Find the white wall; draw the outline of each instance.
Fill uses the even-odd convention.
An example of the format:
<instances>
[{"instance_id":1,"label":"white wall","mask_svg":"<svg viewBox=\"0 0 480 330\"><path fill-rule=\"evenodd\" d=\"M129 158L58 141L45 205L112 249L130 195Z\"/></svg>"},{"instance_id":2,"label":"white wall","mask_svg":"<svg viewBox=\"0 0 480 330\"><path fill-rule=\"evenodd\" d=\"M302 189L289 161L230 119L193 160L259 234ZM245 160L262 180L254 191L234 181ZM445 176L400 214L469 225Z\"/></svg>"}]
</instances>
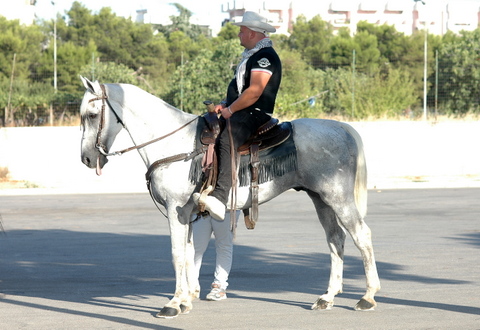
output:
<instances>
[{"instance_id":1,"label":"white wall","mask_svg":"<svg viewBox=\"0 0 480 330\"><path fill-rule=\"evenodd\" d=\"M363 139L369 175L369 188L385 189L389 188L473 186L480 186L480 122L451 121L437 123L402 121L398 122L355 122L350 124L358 130ZM13 180L25 180L42 188L53 189L58 192L147 192L144 175L147 170L136 150L120 156L110 157L109 163L104 167L102 176L96 176L95 171L82 164L80 158L80 141L81 133L79 127L36 127L32 128L0 128L0 167L7 167ZM122 131L111 150L119 150L131 146L132 142L126 133ZM10 194L15 192L0 188L0 194Z\"/></svg>"},{"instance_id":2,"label":"white wall","mask_svg":"<svg viewBox=\"0 0 480 330\"><path fill-rule=\"evenodd\" d=\"M80 146L81 132L78 127L42 127L24 128L0 128L0 167L7 167L12 180L24 180L43 188L52 188L75 192L134 191L147 192L144 176L146 168L137 151L132 151L121 156L111 157L108 163L104 168L102 176L97 176L94 169L88 169L80 160ZM127 133L123 130L117 138L113 147L115 150L130 147L132 143Z\"/></svg>"},{"instance_id":3,"label":"white wall","mask_svg":"<svg viewBox=\"0 0 480 330\"><path fill-rule=\"evenodd\" d=\"M478 145L480 134L480 121L451 121L434 124L421 121L402 121L398 122L378 122L352 123L363 138L369 174L369 187L406 187L417 186L449 187L454 186L480 186L480 149Z\"/></svg>"}]
</instances>

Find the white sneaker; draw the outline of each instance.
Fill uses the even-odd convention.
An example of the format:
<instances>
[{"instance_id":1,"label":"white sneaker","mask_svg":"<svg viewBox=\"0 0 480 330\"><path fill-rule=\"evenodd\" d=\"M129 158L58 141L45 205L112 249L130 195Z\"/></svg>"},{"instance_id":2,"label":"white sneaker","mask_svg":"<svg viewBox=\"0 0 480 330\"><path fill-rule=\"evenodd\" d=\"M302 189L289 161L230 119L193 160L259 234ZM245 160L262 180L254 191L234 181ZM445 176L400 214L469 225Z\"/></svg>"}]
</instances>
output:
<instances>
[{"instance_id":1,"label":"white sneaker","mask_svg":"<svg viewBox=\"0 0 480 330\"><path fill-rule=\"evenodd\" d=\"M209 294L207 294L206 299L206 300L213 301L218 301L222 300L227 299L226 290L221 288L219 285L220 284L213 283L212 286L212 288Z\"/></svg>"},{"instance_id":2,"label":"white sneaker","mask_svg":"<svg viewBox=\"0 0 480 330\"><path fill-rule=\"evenodd\" d=\"M196 205L203 202L205 204L205 208L215 220L224 220L225 216L225 212L226 208L224 204L217 199L216 197L210 196L206 196L205 200L203 201L199 201L200 199L200 194L198 193L193 193L193 199Z\"/></svg>"}]
</instances>

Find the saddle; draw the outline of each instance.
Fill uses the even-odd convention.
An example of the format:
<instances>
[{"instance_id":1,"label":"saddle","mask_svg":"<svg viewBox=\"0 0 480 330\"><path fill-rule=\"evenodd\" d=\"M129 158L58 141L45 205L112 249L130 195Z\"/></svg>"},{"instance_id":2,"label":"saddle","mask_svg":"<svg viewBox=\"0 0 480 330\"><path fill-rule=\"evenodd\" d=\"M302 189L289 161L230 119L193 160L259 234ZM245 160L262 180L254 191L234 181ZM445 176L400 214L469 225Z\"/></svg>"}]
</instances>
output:
<instances>
[{"instance_id":1,"label":"saddle","mask_svg":"<svg viewBox=\"0 0 480 330\"><path fill-rule=\"evenodd\" d=\"M277 118L272 118L264 124L241 146L237 150L239 156L250 155L251 180L250 185L252 199L251 206L251 217L249 209L243 210L245 222L247 229L254 229L256 223L258 219L258 194L259 184L258 180L259 168L259 152L279 145L288 139L292 132L291 126L280 123ZM217 159L215 151L215 143L218 136L223 129L221 122L214 110L214 104L210 101L203 102L207 107L207 113L203 115L206 123L200 135L200 142L207 147L202 164L205 174L205 180L202 186L200 193L209 195L215 185L218 172L218 168Z\"/></svg>"}]
</instances>

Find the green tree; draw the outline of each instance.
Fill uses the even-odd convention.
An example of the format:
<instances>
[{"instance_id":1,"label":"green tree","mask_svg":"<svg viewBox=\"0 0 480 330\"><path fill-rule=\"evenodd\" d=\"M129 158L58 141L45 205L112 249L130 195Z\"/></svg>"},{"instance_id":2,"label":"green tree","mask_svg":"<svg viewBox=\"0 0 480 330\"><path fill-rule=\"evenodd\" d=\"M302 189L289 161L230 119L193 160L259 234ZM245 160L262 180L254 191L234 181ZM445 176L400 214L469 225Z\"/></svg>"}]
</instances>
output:
<instances>
[{"instance_id":1,"label":"green tree","mask_svg":"<svg viewBox=\"0 0 480 330\"><path fill-rule=\"evenodd\" d=\"M341 68L337 70L328 69L326 73L325 82L325 88L329 91L324 101L324 106L325 112L334 115L339 115L356 119L395 117L402 115L405 109L409 108L416 100L415 91L408 74L398 69L389 69L385 72L373 74L358 73L354 75L350 69Z\"/></svg>"},{"instance_id":2,"label":"green tree","mask_svg":"<svg viewBox=\"0 0 480 330\"><path fill-rule=\"evenodd\" d=\"M277 33L270 35L270 37L273 42L275 49L280 50L280 49L287 50L291 50L291 48L289 42L289 36L288 36L284 34L275 34Z\"/></svg>"},{"instance_id":3,"label":"green tree","mask_svg":"<svg viewBox=\"0 0 480 330\"><path fill-rule=\"evenodd\" d=\"M189 51L193 42L184 32L180 31L175 31L170 34L169 41L169 47L172 59L176 66L182 65L182 64L189 60L190 56L189 55Z\"/></svg>"},{"instance_id":4,"label":"green tree","mask_svg":"<svg viewBox=\"0 0 480 330\"><path fill-rule=\"evenodd\" d=\"M221 41L232 40L238 40L239 28L239 27L227 22L221 29L217 36L217 38L221 40Z\"/></svg>"},{"instance_id":5,"label":"green tree","mask_svg":"<svg viewBox=\"0 0 480 330\"><path fill-rule=\"evenodd\" d=\"M301 58L301 54L297 51L280 49L278 53L282 61L282 80L277 97L275 111L275 115L291 119L303 117L318 117L322 115L323 109L321 98L323 94L323 80L324 72L321 70L314 70Z\"/></svg>"},{"instance_id":6,"label":"green tree","mask_svg":"<svg viewBox=\"0 0 480 330\"><path fill-rule=\"evenodd\" d=\"M238 27L227 22L215 39L201 27L190 23L191 11L178 4L174 4L179 14L171 17L172 24L161 26L135 23L128 19L118 17L108 8L103 8L95 15L80 2L74 2L71 8L55 20L37 21L35 25L26 26L0 16L0 117L15 124L42 124L53 118L57 121L78 112L74 105L83 92L78 76L80 72L86 75L93 74L103 82L127 82L136 84L154 94L168 98L167 101L188 111L200 113L204 111L202 100L209 99L216 101L222 99L242 49L238 41ZM420 106L423 98L424 56L425 30L418 31L410 36L397 32L394 27L360 22L354 35L344 28L333 34L333 27L318 16L308 21L301 15L294 24L291 35L272 34L271 38L283 61L283 79L277 99L276 114L287 117L317 117L327 115L346 115L361 118L385 116L396 116L412 105ZM434 88L438 88L441 111L458 115L480 111L480 102L476 96L480 79L478 49L480 30L458 34L447 33L442 37L428 34L427 72L428 104L433 105ZM58 91L53 91L54 68L54 22L56 29ZM436 85L434 53L439 50L439 84ZM352 68L354 49L356 73ZM412 103L412 89L417 99Z\"/></svg>"},{"instance_id":7,"label":"green tree","mask_svg":"<svg viewBox=\"0 0 480 330\"><path fill-rule=\"evenodd\" d=\"M56 74L58 90L68 92L73 92L78 89L78 72L80 68L91 61L92 55L95 51L95 47L92 42L89 47L81 47L74 45L71 41L58 46L57 49L57 76ZM40 60L35 68L33 81L47 84L50 86L54 86L54 52L53 47L45 50Z\"/></svg>"},{"instance_id":8,"label":"green tree","mask_svg":"<svg viewBox=\"0 0 480 330\"><path fill-rule=\"evenodd\" d=\"M309 22L304 16L299 16L293 25L293 29L289 39L289 43L291 48L300 52L302 56L309 64L315 68L320 68L325 69L330 64L330 43L333 36L333 27L318 16L313 17Z\"/></svg>"},{"instance_id":9,"label":"green tree","mask_svg":"<svg viewBox=\"0 0 480 330\"><path fill-rule=\"evenodd\" d=\"M64 25L62 18L58 19L57 26L59 45L71 42L80 47L86 47L90 53L84 60L83 55L76 69L91 62L93 55L101 62L113 62L125 65L135 72L143 88L147 89L152 93L157 94L164 90L168 79L175 69L177 64L171 55L170 50L171 42L161 33L154 33L152 25L135 23L128 19L118 17L112 13L110 8L102 8L98 14L94 15L79 2L74 2L67 14L69 18L69 26ZM78 85L78 74L74 74L71 81ZM195 43L190 41L190 50ZM64 85L59 85L59 89L63 89Z\"/></svg>"},{"instance_id":10,"label":"green tree","mask_svg":"<svg viewBox=\"0 0 480 330\"><path fill-rule=\"evenodd\" d=\"M366 72L374 72L378 69L380 56L380 52L378 49L378 45L376 36L368 33L369 32L360 31L355 34L354 39L356 46L357 57L356 58L356 66L358 70Z\"/></svg>"},{"instance_id":11,"label":"green tree","mask_svg":"<svg viewBox=\"0 0 480 330\"><path fill-rule=\"evenodd\" d=\"M480 109L478 94L480 87L480 59L479 55L480 33L480 29L470 32L462 32L460 37L456 40L444 44L439 51L439 98L442 105L446 112L457 115L463 115L469 112L478 112Z\"/></svg>"},{"instance_id":12,"label":"green tree","mask_svg":"<svg viewBox=\"0 0 480 330\"><path fill-rule=\"evenodd\" d=\"M14 80L12 85L10 85L10 80L5 77L0 80L0 123L6 126L27 126L38 125L48 123L48 117L47 108L54 98L54 92L53 87L40 83L31 83L26 80Z\"/></svg>"},{"instance_id":13,"label":"green tree","mask_svg":"<svg viewBox=\"0 0 480 330\"><path fill-rule=\"evenodd\" d=\"M412 79L418 98L417 104L420 104L423 98L424 60L424 55L425 31L421 30L416 32L412 35L408 36L397 31L394 26L384 25L376 25L365 22L360 22L357 26L357 31L363 31L376 36L379 50L381 55L379 61L382 69L385 68L384 64L387 63L392 67L408 72ZM435 50L437 50L442 42L441 37L427 34L428 43L427 56L428 72L429 76L428 80L429 86L433 86L434 77L430 76L434 73L434 58ZM454 41L457 39L453 33L447 33L444 39Z\"/></svg>"},{"instance_id":14,"label":"green tree","mask_svg":"<svg viewBox=\"0 0 480 330\"><path fill-rule=\"evenodd\" d=\"M153 94L158 95L167 89L168 79L175 69L175 65L171 60L171 55L168 41L163 34L157 32L153 37L144 47L139 48L136 54L136 61L140 64L136 70L136 75L139 82L139 86L147 90Z\"/></svg>"},{"instance_id":15,"label":"green tree","mask_svg":"<svg viewBox=\"0 0 480 330\"><path fill-rule=\"evenodd\" d=\"M26 26L20 24L18 20L7 21L4 17L0 16L0 118L4 125L10 126L20 124L26 125L30 123L26 118L28 113L31 114L30 118L36 117L37 104L41 105L46 103L45 98L49 94L45 91L50 87L39 84L34 84L30 80L35 69L41 57L42 46L45 42L46 38L39 27L35 25ZM34 90L43 90L37 94Z\"/></svg>"},{"instance_id":16,"label":"green tree","mask_svg":"<svg viewBox=\"0 0 480 330\"><path fill-rule=\"evenodd\" d=\"M135 74L132 70L123 64L117 64L113 62L101 62L97 63L93 63L85 66L79 71L81 76L87 77L91 80L98 80L99 82L118 83L124 83L137 85L139 84Z\"/></svg>"},{"instance_id":17,"label":"green tree","mask_svg":"<svg viewBox=\"0 0 480 330\"><path fill-rule=\"evenodd\" d=\"M375 25L364 21L362 21L357 24L357 32L363 33L367 33L376 37L378 50L380 53L381 61L383 62L388 61L389 63L396 64L401 60L407 51L408 43L408 37L404 34L397 31L394 26L386 25Z\"/></svg>"},{"instance_id":18,"label":"green tree","mask_svg":"<svg viewBox=\"0 0 480 330\"><path fill-rule=\"evenodd\" d=\"M350 35L350 31L347 29L341 29L337 35L338 36L333 37L330 44L330 67L334 68L350 66L353 60L353 51L354 49L358 50L360 48L356 43L354 39Z\"/></svg>"},{"instance_id":19,"label":"green tree","mask_svg":"<svg viewBox=\"0 0 480 330\"><path fill-rule=\"evenodd\" d=\"M66 13L68 17L68 26L63 18L57 16L57 32L60 41L70 41L80 46L84 46L88 45L90 41L96 39L96 32L97 28L94 15L92 15L91 11L79 2L75 1L70 9Z\"/></svg>"},{"instance_id":20,"label":"green tree","mask_svg":"<svg viewBox=\"0 0 480 330\"><path fill-rule=\"evenodd\" d=\"M46 39L41 30L35 25L28 26L20 25L18 20L14 20L10 21L0 15L0 75L4 77L10 78L13 72L15 79L26 79L30 77L31 71L35 66L41 55L42 45Z\"/></svg>"},{"instance_id":21,"label":"green tree","mask_svg":"<svg viewBox=\"0 0 480 330\"><path fill-rule=\"evenodd\" d=\"M207 49L201 50L198 56L181 66L179 66L174 74L170 83L171 89L162 97L167 100L171 100L172 104L188 112L195 113L204 113L205 109L202 103L206 100L210 100L218 102L224 99L228 83L232 78L241 53L243 49L236 40L229 40L221 43L213 50Z\"/></svg>"}]
</instances>

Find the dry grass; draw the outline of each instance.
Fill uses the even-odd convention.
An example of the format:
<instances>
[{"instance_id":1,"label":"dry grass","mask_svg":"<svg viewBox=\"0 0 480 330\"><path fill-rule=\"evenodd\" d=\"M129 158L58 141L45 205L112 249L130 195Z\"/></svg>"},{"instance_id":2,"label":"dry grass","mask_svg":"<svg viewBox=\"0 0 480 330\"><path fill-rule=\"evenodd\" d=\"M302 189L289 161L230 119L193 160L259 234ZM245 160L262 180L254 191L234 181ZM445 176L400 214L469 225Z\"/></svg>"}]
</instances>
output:
<instances>
[{"instance_id":1,"label":"dry grass","mask_svg":"<svg viewBox=\"0 0 480 330\"><path fill-rule=\"evenodd\" d=\"M0 190L5 189L11 189L30 188L34 188L39 187L35 184L31 183L27 181L19 180L12 180L10 177L9 169L6 167L0 167Z\"/></svg>"},{"instance_id":2,"label":"dry grass","mask_svg":"<svg viewBox=\"0 0 480 330\"><path fill-rule=\"evenodd\" d=\"M7 167L0 167L0 181L7 180L9 176L9 171Z\"/></svg>"},{"instance_id":3,"label":"dry grass","mask_svg":"<svg viewBox=\"0 0 480 330\"><path fill-rule=\"evenodd\" d=\"M323 116L318 116L317 119L326 119L339 121L346 122L367 122L390 121L398 121L402 122L406 121L411 122L423 122L423 116L413 117L404 116L388 117L370 117L362 119L352 119L351 117L343 116L333 116L325 115ZM427 121L433 124L443 122L450 122L454 121L463 122L480 121L480 114L469 114L464 116L453 116L441 115L437 116L431 115L427 117ZM300 118L293 116L278 116L277 118L281 121L289 121Z\"/></svg>"}]
</instances>

